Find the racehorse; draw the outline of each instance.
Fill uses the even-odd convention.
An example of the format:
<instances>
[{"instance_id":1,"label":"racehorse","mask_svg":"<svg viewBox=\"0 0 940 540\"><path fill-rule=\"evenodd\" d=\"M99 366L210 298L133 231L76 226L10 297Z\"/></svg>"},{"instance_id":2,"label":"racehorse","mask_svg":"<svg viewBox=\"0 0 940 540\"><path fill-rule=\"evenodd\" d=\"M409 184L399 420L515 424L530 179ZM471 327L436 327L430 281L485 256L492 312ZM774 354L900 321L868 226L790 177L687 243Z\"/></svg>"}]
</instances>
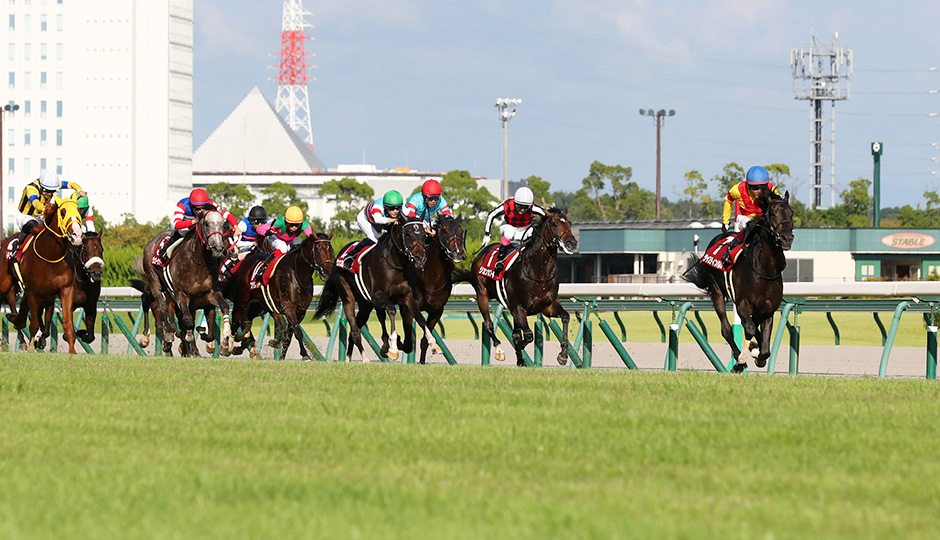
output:
<instances>
[{"instance_id":1,"label":"racehorse","mask_svg":"<svg viewBox=\"0 0 940 540\"><path fill-rule=\"evenodd\" d=\"M540 222L532 225L532 234L522 242L519 259L504 272L502 283L505 288L506 307L512 315L514 322L512 337L518 366L525 366L522 352L527 344L533 341L533 335L528 325L527 316L541 314L562 319L563 327L561 350L557 357L558 364L567 364L568 331L569 315L558 300L558 281L556 259L558 248L571 255L577 248L577 241L571 230L572 224L567 217L567 211L552 207L546 211L546 215ZM489 310L489 299L498 296L496 280L480 275L479 270L484 261L499 245L493 244L482 250L473 261L470 272L457 272L458 281L469 281L476 291L478 306L484 320L484 327L496 346L495 357L501 361L506 358L496 334Z\"/></svg>"},{"instance_id":2,"label":"racehorse","mask_svg":"<svg viewBox=\"0 0 940 540\"><path fill-rule=\"evenodd\" d=\"M251 284L256 268L268 256L262 253L253 253L245 259L232 275L226 288L233 302L232 319L234 326L234 339L240 343L233 352L238 355L246 348L250 348L253 360L259 357L251 331L252 320L266 312L272 313L276 322L277 347L281 349L281 358L285 358L292 337L296 337L303 361L309 361L310 357L305 346L300 326L313 297L313 275L315 271L325 281L333 270L333 259L332 234L315 233L280 258L271 276L267 290L263 287L252 289Z\"/></svg>"},{"instance_id":3,"label":"racehorse","mask_svg":"<svg viewBox=\"0 0 940 540\"><path fill-rule=\"evenodd\" d=\"M745 234L745 246L732 268L730 274L703 263L700 258L693 255L690 267L682 277L709 294L721 324L721 334L730 345L737 362L732 371L741 372L746 368L748 358L754 356L756 367L764 367L770 354L773 317L781 302L783 294L783 284L782 273L786 265L784 251L791 249L793 238L793 211L789 204L789 192L782 198L772 193L766 201L758 201L765 214L749 222ZM741 319L745 338L749 343L746 351L740 350L734 339L733 330L726 313L726 304L729 300L733 302ZM719 234L710 242L709 247L719 241L725 235ZM753 340L760 344L756 355L752 350Z\"/></svg>"},{"instance_id":4,"label":"racehorse","mask_svg":"<svg viewBox=\"0 0 940 540\"><path fill-rule=\"evenodd\" d=\"M77 288L72 267L67 260L71 246L81 246L83 237L79 212L75 200L52 199L46 204L43 215L43 223L34 227L32 240L24 247L20 267L25 289L21 307L12 322L18 330L25 327L27 314L23 306L28 306L30 339L28 349L44 348L45 340L44 325L41 319L45 309L54 305L55 298L60 298L63 320L64 333L69 345L70 354L76 354L74 343L73 307Z\"/></svg>"},{"instance_id":5,"label":"racehorse","mask_svg":"<svg viewBox=\"0 0 940 540\"><path fill-rule=\"evenodd\" d=\"M342 300L345 313L350 329L346 361L351 361L353 346L357 347L364 363L370 361L362 345L360 328L365 325L372 310L382 310L391 316L391 344L383 326L383 355L388 353L390 359L396 359L398 350L394 316L398 304L406 305L425 333L425 338L435 344L426 327L426 322L412 293L419 280L415 270L424 268L427 258L425 225L420 219L403 223L395 222L387 233L383 235L373 249L361 257L360 274L356 274L336 264L323 287L314 320L333 313L338 300ZM406 338L410 336L401 347L406 353L414 349L413 336L406 332ZM358 315L355 308L358 303Z\"/></svg>"},{"instance_id":6,"label":"racehorse","mask_svg":"<svg viewBox=\"0 0 940 540\"><path fill-rule=\"evenodd\" d=\"M453 276L454 264L463 261L465 254L465 233L460 224L460 220L451 216L442 216L434 225L435 235L427 248L427 261L423 269L417 271L420 281L417 291L419 298L419 308L427 313L426 325L429 335L440 319L445 306L451 295L454 282ZM412 314L402 305L402 320L407 341L412 329ZM420 363L424 365L429 342L424 336L421 341L421 350ZM377 316L382 324L384 336L384 313L378 311Z\"/></svg>"},{"instance_id":7,"label":"racehorse","mask_svg":"<svg viewBox=\"0 0 940 540\"><path fill-rule=\"evenodd\" d=\"M174 337L171 299L174 303L180 329L180 335L187 344L194 345L195 312L200 309L207 310L218 309L223 313L222 354L229 355L232 349L231 331L228 305L219 289L218 279L220 259L231 246L225 236L225 220L219 212L209 211L201 218L197 218L190 231L177 247L165 270L155 268L150 262L160 242L171 233L167 231L161 232L144 247L142 260L134 264L142 281L132 281L133 286L142 288L147 300L156 301L159 315L155 317L164 337L163 349L165 353L172 354L172 342ZM189 349L183 348L183 355L189 354ZM207 323L214 324L214 318Z\"/></svg>"}]
</instances>

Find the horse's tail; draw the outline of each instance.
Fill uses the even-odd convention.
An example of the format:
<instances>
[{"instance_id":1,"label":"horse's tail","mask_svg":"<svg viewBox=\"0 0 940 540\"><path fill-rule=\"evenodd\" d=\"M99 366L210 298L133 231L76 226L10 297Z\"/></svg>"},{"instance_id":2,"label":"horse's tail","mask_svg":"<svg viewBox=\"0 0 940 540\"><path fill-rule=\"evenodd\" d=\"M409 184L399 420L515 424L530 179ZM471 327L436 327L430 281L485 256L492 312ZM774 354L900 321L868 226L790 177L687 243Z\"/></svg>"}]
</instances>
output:
<instances>
[{"instance_id":1,"label":"horse's tail","mask_svg":"<svg viewBox=\"0 0 940 540\"><path fill-rule=\"evenodd\" d=\"M144 269L142 257L135 257L132 262L132 266L138 275L142 280L132 280L132 286L144 293L143 289L139 289L134 283L135 281L145 286L146 281L147 277L146 273Z\"/></svg>"},{"instance_id":2,"label":"horse's tail","mask_svg":"<svg viewBox=\"0 0 940 540\"><path fill-rule=\"evenodd\" d=\"M453 283L458 283L463 282L470 283L472 278L473 274L470 270L458 268L455 268L451 274L451 279Z\"/></svg>"},{"instance_id":3,"label":"horse's tail","mask_svg":"<svg viewBox=\"0 0 940 540\"><path fill-rule=\"evenodd\" d=\"M341 278L338 272L333 272L324 284L318 303L317 309L313 316L314 320L330 315L335 311L336 305L341 296L342 289L339 282Z\"/></svg>"},{"instance_id":4,"label":"horse's tail","mask_svg":"<svg viewBox=\"0 0 940 540\"><path fill-rule=\"evenodd\" d=\"M699 256L693 254L690 256L688 269L683 273L682 278L686 281L693 284L700 289L707 292L708 283L706 273L707 265L702 263Z\"/></svg>"}]
</instances>

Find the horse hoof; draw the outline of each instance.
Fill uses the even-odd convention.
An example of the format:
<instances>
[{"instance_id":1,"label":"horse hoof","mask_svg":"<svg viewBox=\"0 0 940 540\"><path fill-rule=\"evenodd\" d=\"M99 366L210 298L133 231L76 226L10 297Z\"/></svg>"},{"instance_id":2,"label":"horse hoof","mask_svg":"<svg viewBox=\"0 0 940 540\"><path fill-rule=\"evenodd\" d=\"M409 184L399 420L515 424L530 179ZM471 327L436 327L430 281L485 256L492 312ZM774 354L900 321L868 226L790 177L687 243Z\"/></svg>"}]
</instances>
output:
<instances>
[{"instance_id":1,"label":"horse hoof","mask_svg":"<svg viewBox=\"0 0 940 540\"><path fill-rule=\"evenodd\" d=\"M743 373L747 367L747 363L746 362L744 363L738 363L732 368L731 373Z\"/></svg>"},{"instance_id":2,"label":"horse hoof","mask_svg":"<svg viewBox=\"0 0 940 540\"><path fill-rule=\"evenodd\" d=\"M567 364L568 359L567 355L563 353L559 353L556 359L558 363L558 364L563 366Z\"/></svg>"},{"instance_id":3,"label":"horse hoof","mask_svg":"<svg viewBox=\"0 0 940 540\"><path fill-rule=\"evenodd\" d=\"M250 359L254 360L258 360L260 357L259 353L257 349L258 348L252 348L249 353L249 355Z\"/></svg>"},{"instance_id":4,"label":"horse hoof","mask_svg":"<svg viewBox=\"0 0 940 540\"><path fill-rule=\"evenodd\" d=\"M232 353L234 347L232 338L230 336L224 337L221 342L221 354L224 356L230 356Z\"/></svg>"},{"instance_id":5,"label":"horse hoof","mask_svg":"<svg viewBox=\"0 0 940 540\"><path fill-rule=\"evenodd\" d=\"M190 331L188 331L185 336L185 341L189 343L193 343L195 342L195 338L194 334Z\"/></svg>"},{"instance_id":6,"label":"horse hoof","mask_svg":"<svg viewBox=\"0 0 940 540\"><path fill-rule=\"evenodd\" d=\"M506 356L504 355L506 354L501 351L497 351L494 356L496 360L501 362L505 360Z\"/></svg>"},{"instance_id":7,"label":"horse hoof","mask_svg":"<svg viewBox=\"0 0 940 540\"><path fill-rule=\"evenodd\" d=\"M213 341L209 341L206 345L206 349L208 354L213 354L215 350L217 344Z\"/></svg>"},{"instance_id":8,"label":"horse hoof","mask_svg":"<svg viewBox=\"0 0 940 540\"><path fill-rule=\"evenodd\" d=\"M311 362L312 360L313 359L309 356L304 356L303 358L302 356L302 361L305 362Z\"/></svg>"},{"instance_id":9,"label":"horse hoof","mask_svg":"<svg viewBox=\"0 0 940 540\"><path fill-rule=\"evenodd\" d=\"M431 350L430 354L433 355L441 353L441 351L435 344L435 346L431 348Z\"/></svg>"},{"instance_id":10,"label":"horse hoof","mask_svg":"<svg viewBox=\"0 0 940 540\"><path fill-rule=\"evenodd\" d=\"M274 339L270 339L268 343L268 346L272 348L279 348L280 346L280 342Z\"/></svg>"},{"instance_id":11,"label":"horse hoof","mask_svg":"<svg viewBox=\"0 0 940 540\"><path fill-rule=\"evenodd\" d=\"M400 352L398 351L389 351L387 355L387 359L394 361L398 360L400 357Z\"/></svg>"}]
</instances>

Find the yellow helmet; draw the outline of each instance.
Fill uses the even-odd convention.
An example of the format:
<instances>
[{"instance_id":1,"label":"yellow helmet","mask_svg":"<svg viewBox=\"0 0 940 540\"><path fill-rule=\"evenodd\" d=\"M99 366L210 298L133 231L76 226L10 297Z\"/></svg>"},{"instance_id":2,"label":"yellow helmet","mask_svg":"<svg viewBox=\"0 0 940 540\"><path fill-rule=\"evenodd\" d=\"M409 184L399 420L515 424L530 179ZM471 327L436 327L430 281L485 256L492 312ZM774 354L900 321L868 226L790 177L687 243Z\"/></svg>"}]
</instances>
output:
<instances>
[{"instance_id":1,"label":"yellow helmet","mask_svg":"<svg viewBox=\"0 0 940 540\"><path fill-rule=\"evenodd\" d=\"M304 213L299 207L295 206L290 206L285 212L285 221L288 223L302 223L304 219Z\"/></svg>"}]
</instances>

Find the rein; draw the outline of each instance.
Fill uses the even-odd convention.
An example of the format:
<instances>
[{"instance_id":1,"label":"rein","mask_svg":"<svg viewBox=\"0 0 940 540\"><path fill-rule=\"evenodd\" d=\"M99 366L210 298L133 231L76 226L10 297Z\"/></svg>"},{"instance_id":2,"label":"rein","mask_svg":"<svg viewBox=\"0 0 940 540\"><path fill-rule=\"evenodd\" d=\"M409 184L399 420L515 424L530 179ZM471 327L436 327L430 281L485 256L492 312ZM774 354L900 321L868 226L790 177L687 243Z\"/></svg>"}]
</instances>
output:
<instances>
[{"instance_id":1,"label":"rein","mask_svg":"<svg viewBox=\"0 0 940 540\"><path fill-rule=\"evenodd\" d=\"M749 260L752 273L759 278L770 281L775 281L780 279L786 266L786 260L776 275L770 276L763 274L758 267L758 257L753 256L753 252L759 245L755 242L749 250ZM781 237L772 227L761 222L754 221L754 225L761 231L768 231L771 235L773 245L780 247ZM761 242L761 246L768 242Z\"/></svg>"},{"instance_id":2,"label":"rein","mask_svg":"<svg viewBox=\"0 0 940 540\"><path fill-rule=\"evenodd\" d=\"M72 222L79 221L73 215L70 219L66 220L64 225L59 222L59 227L62 232L57 232L47 224L43 218L43 230L37 235L32 243L32 248L35 255L45 262L52 264L56 264L64 260L68 253L67 247L64 253L60 258L53 260L48 259L44 257L38 252L37 247L38 240L44 232L48 231L55 236L59 238L65 238L67 235L67 228ZM76 202L69 200L61 202L56 211L57 212L66 205L70 203L77 206Z\"/></svg>"}]
</instances>

